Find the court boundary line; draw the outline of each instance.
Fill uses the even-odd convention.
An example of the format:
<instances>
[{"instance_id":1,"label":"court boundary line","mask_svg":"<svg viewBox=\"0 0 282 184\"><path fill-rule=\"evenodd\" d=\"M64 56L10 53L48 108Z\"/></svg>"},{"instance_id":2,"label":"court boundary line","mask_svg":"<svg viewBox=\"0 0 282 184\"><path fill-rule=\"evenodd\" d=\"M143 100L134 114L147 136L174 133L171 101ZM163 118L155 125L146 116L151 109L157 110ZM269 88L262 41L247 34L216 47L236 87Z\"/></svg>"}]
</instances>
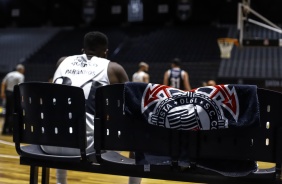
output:
<instances>
[{"instance_id":1,"label":"court boundary line","mask_svg":"<svg viewBox=\"0 0 282 184\"><path fill-rule=\"evenodd\" d=\"M0 154L0 158L8 158L15 159L19 159L19 156L12 155Z\"/></svg>"},{"instance_id":2,"label":"court boundary line","mask_svg":"<svg viewBox=\"0 0 282 184\"><path fill-rule=\"evenodd\" d=\"M8 158L15 159L19 159L19 156L14 155L0 154L0 158ZM8 141L0 140L0 144L2 144L10 146L14 146L14 143Z\"/></svg>"},{"instance_id":3,"label":"court boundary line","mask_svg":"<svg viewBox=\"0 0 282 184\"><path fill-rule=\"evenodd\" d=\"M9 145L10 146L14 146L15 144L11 142L2 140L0 138L0 144Z\"/></svg>"}]
</instances>

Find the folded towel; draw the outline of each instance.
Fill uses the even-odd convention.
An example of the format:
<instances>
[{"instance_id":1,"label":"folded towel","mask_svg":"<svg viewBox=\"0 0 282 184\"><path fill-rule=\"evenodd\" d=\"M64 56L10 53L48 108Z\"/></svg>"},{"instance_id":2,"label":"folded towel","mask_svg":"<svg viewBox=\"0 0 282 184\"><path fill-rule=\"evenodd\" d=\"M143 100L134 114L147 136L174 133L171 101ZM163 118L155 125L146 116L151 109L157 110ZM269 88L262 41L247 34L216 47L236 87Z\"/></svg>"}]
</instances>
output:
<instances>
[{"instance_id":1,"label":"folded towel","mask_svg":"<svg viewBox=\"0 0 282 184\"><path fill-rule=\"evenodd\" d=\"M220 85L203 87L188 91L181 91L181 90L158 84L152 84L127 82L125 85L124 93L125 109L126 114L144 120L150 124L163 127L181 130L207 130L234 127L238 127L254 125L258 125L259 121L259 104L257 94L257 87L253 85Z\"/></svg>"}]
</instances>

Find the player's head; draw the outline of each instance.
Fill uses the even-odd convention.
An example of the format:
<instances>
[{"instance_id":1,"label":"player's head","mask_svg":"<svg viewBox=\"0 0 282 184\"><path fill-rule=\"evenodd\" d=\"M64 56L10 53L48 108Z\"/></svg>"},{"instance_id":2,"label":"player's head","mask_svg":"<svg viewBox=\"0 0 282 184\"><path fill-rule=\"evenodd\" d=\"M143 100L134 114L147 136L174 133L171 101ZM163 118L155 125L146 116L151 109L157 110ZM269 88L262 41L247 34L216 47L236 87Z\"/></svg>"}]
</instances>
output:
<instances>
[{"instance_id":1,"label":"player's head","mask_svg":"<svg viewBox=\"0 0 282 184\"><path fill-rule=\"evenodd\" d=\"M94 32L88 32L84 37L84 46L83 53L90 55L94 55L100 57L105 57L107 56L108 46L108 40L107 36L103 33L96 31L92 31Z\"/></svg>"},{"instance_id":2,"label":"player's head","mask_svg":"<svg viewBox=\"0 0 282 184\"><path fill-rule=\"evenodd\" d=\"M145 62L140 62L139 65L139 69L144 71L148 71L149 69L149 65Z\"/></svg>"},{"instance_id":3,"label":"player's head","mask_svg":"<svg viewBox=\"0 0 282 184\"><path fill-rule=\"evenodd\" d=\"M210 80L207 82L207 86L215 86L216 85L216 81L214 80Z\"/></svg>"},{"instance_id":4,"label":"player's head","mask_svg":"<svg viewBox=\"0 0 282 184\"><path fill-rule=\"evenodd\" d=\"M181 60L178 58L174 58L173 60L172 58L171 65L173 67L180 67L181 65Z\"/></svg>"},{"instance_id":5,"label":"player's head","mask_svg":"<svg viewBox=\"0 0 282 184\"><path fill-rule=\"evenodd\" d=\"M20 64L19 63L16 67L16 71L21 72L19 73L24 73L25 69L24 65Z\"/></svg>"}]
</instances>

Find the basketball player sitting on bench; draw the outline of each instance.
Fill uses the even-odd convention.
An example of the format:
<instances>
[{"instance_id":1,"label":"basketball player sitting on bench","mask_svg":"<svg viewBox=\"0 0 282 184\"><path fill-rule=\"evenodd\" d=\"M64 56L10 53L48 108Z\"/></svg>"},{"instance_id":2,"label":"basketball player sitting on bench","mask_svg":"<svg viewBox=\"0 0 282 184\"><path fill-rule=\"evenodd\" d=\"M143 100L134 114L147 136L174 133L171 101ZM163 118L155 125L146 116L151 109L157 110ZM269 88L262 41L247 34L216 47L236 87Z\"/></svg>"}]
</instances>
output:
<instances>
[{"instance_id":1,"label":"basketball player sitting on bench","mask_svg":"<svg viewBox=\"0 0 282 184\"><path fill-rule=\"evenodd\" d=\"M108 50L108 39L106 35L100 32L88 32L84 37L84 47L82 50L83 54L76 55L65 57L60 58L57 65L57 68L54 75L53 80L54 83L63 84L80 87L83 88L85 96L86 102L86 109L87 153L94 152L94 139L93 135L94 129L94 119L95 105L94 100L95 92L97 87L112 84L119 83L123 83L129 80L127 74L122 66L116 63L117 62L112 62L106 59ZM69 148L61 148L50 146L42 146L42 148L46 153L60 155L79 155L80 153L79 149ZM63 184L67 184L66 175L66 171L64 170L57 169L57 183Z\"/></svg>"}]
</instances>

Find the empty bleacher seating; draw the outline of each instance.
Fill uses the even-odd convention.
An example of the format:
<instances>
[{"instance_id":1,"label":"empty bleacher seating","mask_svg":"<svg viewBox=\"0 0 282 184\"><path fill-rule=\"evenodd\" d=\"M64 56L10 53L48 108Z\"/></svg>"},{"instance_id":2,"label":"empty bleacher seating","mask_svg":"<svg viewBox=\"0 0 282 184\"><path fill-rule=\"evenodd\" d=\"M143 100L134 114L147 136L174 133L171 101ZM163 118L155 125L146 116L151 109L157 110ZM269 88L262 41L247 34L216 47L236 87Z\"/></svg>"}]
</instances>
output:
<instances>
[{"instance_id":1,"label":"empty bleacher seating","mask_svg":"<svg viewBox=\"0 0 282 184\"><path fill-rule=\"evenodd\" d=\"M38 63L44 63L54 66L58 59L63 56L77 54L81 54L82 42L82 38L86 32L96 30L101 31L107 34L109 38L109 53L108 58L119 63L124 66L130 78L133 73L137 68L138 63L143 60L150 64L150 69L151 81L157 83L162 83L163 73L169 68L169 64L172 58L177 57L181 59L183 63L183 68L190 72L191 83L192 87L198 87L203 80L207 80L211 78L216 78L215 73L218 69L218 65L220 61L218 46L216 40L219 37L223 37L227 35L228 29L209 26L193 27L195 26L166 26L162 27L158 26L134 26L130 27L115 28L111 27L97 27L91 28L62 30L57 34L41 49L28 60L27 65ZM31 72L27 73L27 80L37 80L48 77L37 76L42 74ZM209 66L212 62L213 67Z\"/></svg>"}]
</instances>

